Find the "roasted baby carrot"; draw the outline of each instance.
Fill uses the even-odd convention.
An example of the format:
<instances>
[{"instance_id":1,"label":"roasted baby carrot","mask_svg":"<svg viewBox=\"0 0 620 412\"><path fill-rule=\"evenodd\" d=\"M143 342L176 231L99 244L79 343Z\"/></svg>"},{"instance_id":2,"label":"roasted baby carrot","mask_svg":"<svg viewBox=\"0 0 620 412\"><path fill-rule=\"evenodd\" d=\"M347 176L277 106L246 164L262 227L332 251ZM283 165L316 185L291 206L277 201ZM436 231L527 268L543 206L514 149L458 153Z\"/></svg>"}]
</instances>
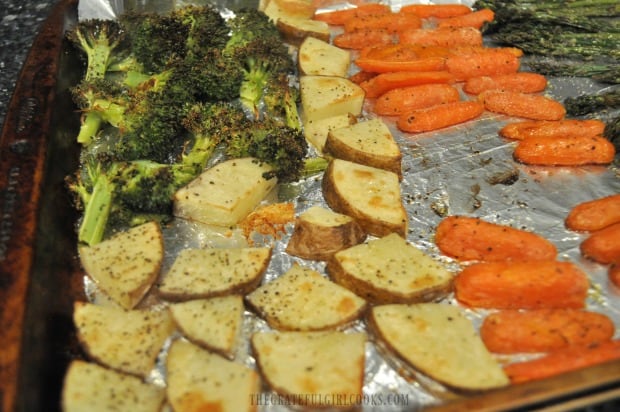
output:
<instances>
[{"instance_id":1,"label":"roasted baby carrot","mask_svg":"<svg viewBox=\"0 0 620 412\"><path fill-rule=\"evenodd\" d=\"M513 384L526 382L546 378L587 367L611 361L616 359L620 359L620 339L616 339L598 344L578 346L570 346L563 349L552 352L542 357L526 361L509 364L504 367L505 372Z\"/></svg>"},{"instance_id":2,"label":"roasted baby carrot","mask_svg":"<svg viewBox=\"0 0 620 412\"><path fill-rule=\"evenodd\" d=\"M403 31L398 34L400 43L407 44L415 44L425 46L440 46L444 47L465 46L483 46L483 40L481 31L477 29L469 27L447 27L443 28L423 28Z\"/></svg>"},{"instance_id":3,"label":"roasted baby carrot","mask_svg":"<svg viewBox=\"0 0 620 412\"><path fill-rule=\"evenodd\" d=\"M454 285L455 297L461 303L472 308L501 309L521 309L566 308L580 309L584 308L589 286L589 281L585 273L574 264L570 262L558 261L526 261L514 262L502 261L500 262L479 262L465 267L455 278Z\"/></svg>"},{"instance_id":4,"label":"roasted baby carrot","mask_svg":"<svg viewBox=\"0 0 620 412\"><path fill-rule=\"evenodd\" d=\"M455 102L460 99L459 91L454 86L447 84L426 84L422 85L400 88L391 90L378 97L373 106L373 112L380 115L391 116L398 116L407 111L425 108L439 104Z\"/></svg>"},{"instance_id":5,"label":"roasted baby carrot","mask_svg":"<svg viewBox=\"0 0 620 412\"><path fill-rule=\"evenodd\" d=\"M404 30L413 29L417 29L422 27L422 19L413 14L400 13L396 12L392 12L388 13L369 14L347 20L343 25L344 31L348 32L363 29L385 29L394 33Z\"/></svg>"},{"instance_id":6,"label":"roasted baby carrot","mask_svg":"<svg viewBox=\"0 0 620 412\"><path fill-rule=\"evenodd\" d=\"M469 52L463 52L450 55L446 59L446 70L453 74L458 81L464 81L470 78L475 77L505 74L516 74L520 67L520 58L509 49L480 48Z\"/></svg>"},{"instance_id":7,"label":"roasted baby carrot","mask_svg":"<svg viewBox=\"0 0 620 412\"><path fill-rule=\"evenodd\" d=\"M480 328L480 336L488 350L492 352L506 354L547 352L571 345L585 345L598 343L611 340L615 332L615 326L612 320L605 314L577 309L562 309L538 309L522 311L514 310L502 310L488 315L484 320Z\"/></svg>"},{"instance_id":8,"label":"roasted baby carrot","mask_svg":"<svg viewBox=\"0 0 620 412\"><path fill-rule=\"evenodd\" d=\"M349 76L349 80L350 80L356 84L361 84L364 82L368 81L377 75L377 73L368 72L364 71L359 71Z\"/></svg>"},{"instance_id":9,"label":"roasted baby carrot","mask_svg":"<svg viewBox=\"0 0 620 412\"><path fill-rule=\"evenodd\" d=\"M361 57L356 60L355 63L359 68L365 71L379 73L403 71L427 71L442 71L445 67L445 59L440 57L413 58L408 60L399 60L377 59L365 57Z\"/></svg>"},{"instance_id":10,"label":"roasted baby carrot","mask_svg":"<svg viewBox=\"0 0 620 412\"><path fill-rule=\"evenodd\" d=\"M424 84L441 83L448 84L454 82L454 77L446 71L414 72L401 71L395 72L382 73L359 85L364 89L367 98L376 98L390 90L397 88L405 87Z\"/></svg>"},{"instance_id":11,"label":"roasted baby carrot","mask_svg":"<svg viewBox=\"0 0 620 412\"><path fill-rule=\"evenodd\" d=\"M495 18L495 14L493 10L486 8L482 9L458 16L454 16L446 18L439 19L437 23L437 27L473 27L479 29L486 23L492 22Z\"/></svg>"},{"instance_id":12,"label":"roasted baby carrot","mask_svg":"<svg viewBox=\"0 0 620 412\"><path fill-rule=\"evenodd\" d=\"M613 144L608 140L601 136L570 136L562 138L531 137L525 140L519 141L513 153L514 159L524 164L548 166L570 166L593 165L605 165L611 163L615 156L615 149Z\"/></svg>"},{"instance_id":13,"label":"roasted baby carrot","mask_svg":"<svg viewBox=\"0 0 620 412\"><path fill-rule=\"evenodd\" d=\"M542 95L498 90L489 90L478 95L479 99L484 103L486 109L493 112L515 117L518 117L535 120L561 120L565 115L566 111L563 104L553 99Z\"/></svg>"},{"instance_id":14,"label":"roasted baby carrot","mask_svg":"<svg viewBox=\"0 0 620 412\"><path fill-rule=\"evenodd\" d=\"M582 255L599 263L608 264L620 262L620 223L616 223L591 233L588 238L583 241L580 245L580 250Z\"/></svg>"},{"instance_id":15,"label":"roasted baby carrot","mask_svg":"<svg viewBox=\"0 0 620 412\"><path fill-rule=\"evenodd\" d=\"M320 13L316 13L313 17L314 20L324 21L325 22L332 25L344 25L348 20L368 15L375 15L381 13L390 13L391 11L390 7L386 4L372 3L363 3L354 8L342 9Z\"/></svg>"},{"instance_id":16,"label":"roasted baby carrot","mask_svg":"<svg viewBox=\"0 0 620 412\"><path fill-rule=\"evenodd\" d=\"M565 219L565 225L568 229L576 231L595 231L611 225L620 222L620 194L615 194L579 203L571 209Z\"/></svg>"},{"instance_id":17,"label":"roasted baby carrot","mask_svg":"<svg viewBox=\"0 0 620 412\"><path fill-rule=\"evenodd\" d=\"M371 45L383 45L392 44L394 40L391 32L385 29L362 29L357 31L345 32L335 35L333 39L333 44L338 47L347 49L358 50L362 49Z\"/></svg>"},{"instance_id":18,"label":"roasted baby carrot","mask_svg":"<svg viewBox=\"0 0 620 412\"><path fill-rule=\"evenodd\" d=\"M526 139L533 136L542 137L556 138L572 136L583 136L581 135L594 136L601 135L604 131L606 125L603 121L595 119L564 119L556 121L534 120L528 120L510 123L501 128L499 132L500 136L508 139L521 140Z\"/></svg>"},{"instance_id":19,"label":"roasted baby carrot","mask_svg":"<svg viewBox=\"0 0 620 412\"><path fill-rule=\"evenodd\" d=\"M464 4L452 3L448 3L444 4L415 4L405 5L401 7L400 11L404 13L411 13L423 18L428 18L432 17L439 18L446 18L464 15L467 14L472 13L472 9Z\"/></svg>"},{"instance_id":20,"label":"roasted baby carrot","mask_svg":"<svg viewBox=\"0 0 620 412\"><path fill-rule=\"evenodd\" d=\"M547 80L545 76L537 73L529 72L513 72L505 74L488 75L469 77L465 82L462 90L469 94L477 95L485 91L494 89L527 93L536 93L544 91L547 86Z\"/></svg>"},{"instance_id":21,"label":"roasted baby carrot","mask_svg":"<svg viewBox=\"0 0 620 412\"><path fill-rule=\"evenodd\" d=\"M459 124L479 117L484 111L484 107L480 102L474 101L457 101L432 106L425 108L405 111L397 118L397 126L399 130L409 133L418 133L432 131Z\"/></svg>"},{"instance_id":22,"label":"roasted baby carrot","mask_svg":"<svg viewBox=\"0 0 620 412\"><path fill-rule=\"evenodd\" d=\"M545 238L533 232L487 221L476 217L454 215L444 218L438 225L435 235L435 242L441 252L460 261L516 261L520 260L535 261L551 260L556 258L557 252L555 245Z\"/></svg>"}]
</instances>

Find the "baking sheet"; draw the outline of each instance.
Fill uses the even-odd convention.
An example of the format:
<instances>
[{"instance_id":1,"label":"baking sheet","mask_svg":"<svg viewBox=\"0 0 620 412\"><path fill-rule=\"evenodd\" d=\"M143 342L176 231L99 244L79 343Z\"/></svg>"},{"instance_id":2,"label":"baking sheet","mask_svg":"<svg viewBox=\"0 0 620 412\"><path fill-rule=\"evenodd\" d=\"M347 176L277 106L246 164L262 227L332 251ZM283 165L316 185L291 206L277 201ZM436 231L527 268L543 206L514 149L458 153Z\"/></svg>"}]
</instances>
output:
<instances>
[{"instance_id":1,"label":"baking sheet","mask_svg":"<svg viewBox=\"0 0 620 412\"><path fill-rule=\"evenodd\" d=\"M551 168L523 166L514 162L511 155L513 145L497 137L499 126L513 119L486 113L481 119L436 133L407 136L398 133L390 122L403 151L403 199L410 218L409 241L456 269L456 264L438 253L433 244L434 228L444 214L471 214L491 221L523 228L542 234L557 245L561 258L573 261L588 273L593 285L587 306L610 315L620 326L620 293L607 284L605 268L581 258L578 247L585 235L567 231L562 223L569 208L579 202L619 192L618 159L609 167ZM36 355L24 356L20 386L20 401L27 411L50 410L49 405L57 405L60 383L66 362L80 352L72 344L69 306L72 300L82 296L70 274L80 274L74 255L59 257L57 241L50 233L63 233L64 252L74 249L74 237L66 231L76 216L67 210L59 176L76 165L69 158L76 153L71 134L72 112L65 103L55 108L55 119L46 171L46 183L53 182L53 189L46 188L43 198L44 208L39 212L36 250L37 256L29 300L42 302L27 313L26 324L33 328L25 339L24 350L35 348ZM367 354L363 410L393 411L414 410L444 402L425 385L407 379L369 343ZM467 410L481 409L498 410L516 402L534 401L592 389L597 385L617 385L620 380L620 367L616 362L614 370L604 366L591 369L599 372L588 378L587 371L524 386L520 397L515 398L514 388L481 396L481 401L470 403ZM173 228L166 230L167 265L180 247L221 245L226 241L210 228L178 221ZM319 177L299 184L283 186L277 195L279 201L295 201L297 213L322 201ZM604 86L593 83L563 79L551 79L547 94L560 99L580 92L602 90ZM285 254L283 250L287 236L275 244L274 257L265 280L275 278L295 261L313 266L324 274L323 264L303 261ZM244 327L246 336L257 330L267 329L266 323L247 311ZM56 86L59 102L68 97L61 90L75 78L75 74L60 71ZM254 363L246 344L240 346L237 360L253 367ZM266 397L267 404L261 410L291 410L284 405L276 405L278 398ZM79 286L96 300L96 293L85 277L81 277ZM483 312L466 310L475 325L481 319ZM118 12L111 3L99 0L109 15ZM62 297L52 311L42 303L53 302L55 293ZM163 370L156 370L150 378L163 384ZM127 3L132 7L152 7L149 2ZM63 55L68 61L61 68L71 68L71 56ZM364 329L364 324L358 321L351 329ZM51 289L46 276L55 279L56 283ZM69 9L66 23L70 24L73 13ZM50 324L49 317L56 314L59 318ZM61 220L56 213L58 208L64 211ZM48 345L35 341L49 338ZM501 393L513 393L509 398ZM273 239L262 239L268 244Z\"/></svg>"},{"instance_id":2,"label":"baking sheet","mask_svg":"<svg viewBox=\"0 0 620 412\"><path fill-rule=\"evenodd\" d=\"M517 119L486 112L480 119L436 132L411 135L398 132L393 118L383 118L392 131L403 153L402 165L403 179L401 186L403 202L409 218L408 240L444 263L456 272L459 265L438 253L433 241L435 227L446 215L474 215L489 221L512 226L542 234L557 246L560 260L572 260L589 275L592 282L592 292L588 300L588 308L606 313L620 326L620 294L607 283L606 267L587 261L580 256L579 245L586 235L568 231L563 222L569 209L580 202L620 192L617 164L610 167L592 166L574 168L562 167L533 167L516 163L512 157L515 143L500 138L497 133L501 126ZM365 396L360 403L363 411L396 411L416 410L458 399L458 395L421 376L403 375L404 366L369 342L366 353L366 366L363 392ZM163 274L181 249L189 247L213 247L244 244L240 233L231 238L220 236L217 229L177 219L171 227L165 229L166 259ZM286 234L279 240L254 236L255 245L267 244L275 248L264 281L268 282L286 272L294 262L326 274L323 262L308 261L288 255L284 250L293 227L289 224ZM327 207L321 192L321 176L300 183L282 186L271 201L294 202L297 214L316 204ZM600 91L607 87L584 79L550 79L546 94L558 100L584 92ZM250 336L257 331L269 330L268 324L248 310L245 315L242 338L235 360L254 368L255 362L248 344ZM291 411L287 401L267 391L259 411ZM476 327L487 312L463 308ZM157 368L150 378L158 384L165 384L165 372ZM351 325L346 331L366 331L364 321ZM87 290L96 302L96 288L85 277ZM322 11L352 6L347 3L331 5ZM374 117L368 104L364 111L367 118ZM389 2L395 10L407 2ZM443 303L459 305L450 295ZM143 6L147 8L159 4L145 2ZM93 0L94 3L106 4L106 0ZM463 93L463 99L472 98Z\"/></svg>"}]
</instances>

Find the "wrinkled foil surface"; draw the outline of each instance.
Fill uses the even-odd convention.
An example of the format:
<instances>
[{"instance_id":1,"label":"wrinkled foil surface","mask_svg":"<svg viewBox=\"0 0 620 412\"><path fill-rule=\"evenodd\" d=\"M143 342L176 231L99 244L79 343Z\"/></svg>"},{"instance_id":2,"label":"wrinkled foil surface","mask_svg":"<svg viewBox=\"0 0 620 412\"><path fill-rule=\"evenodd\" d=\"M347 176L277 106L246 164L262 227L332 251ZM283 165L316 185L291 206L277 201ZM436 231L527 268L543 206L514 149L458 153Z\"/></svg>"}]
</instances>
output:
<instances>
[{"instance_id":1,"label":"wrinkled foil surface","mask_svg":"<svg viewBox=\"0 0 620 412\"><path fill-rule=\"evenodd\" d=\"M564 220L570 208L579 203L620 192L620 158L609 166L563 167L542 167L519 164L512 157L514 143L498 137L498 131L504 124L520 120L487 112L479 119L435 132L412 135L398 132L393 119L384 118L401 148L403 179L401 185L402 198L409 217L408 241L443 263L456 273L460 265L439 253L433 242L435 227L446 215L471 215L493 222L531 231L546 237L558 247L558 259L574 262L589 275L592 287L587 303L587 308L607 314L619 328L616 337L620 337L620 292L608 283L606 267L587 260L580 255L579 245L587 235L566 230ZM366 351L363 411L403 411L419 410L457 396L424 376L404 372L406 368L369 340ZM164 274L180 249L192 247L246 246L246 240L240 232L231 233L219 229L177 219L165 231L166 259L162 270ZM164 11L172 8L177 4L201 4L201 2L175 2L171 0L82 0L79 4L79 19L96 17L113 18L128 9ZM279 187L268 202L294 202L297 215L315 204L327 207L321 195L321 175L297 183ZM284 250L294 227L291 223L279 239L254 237L255 244L273 246L273 257L264 280L268 282L286 271L295 262L325 274L324 262L306 261L286 254ZM550 78L545 95L560 101L569 96L604 91L606 86L584 79ZM235 360L251 367L256 367L248 344L251 333L270 329L264 321L248 310L245 314L243 330ZM286 405L280 405L275 394L265 393L264 404L258 408L263 411L288 411L293 409ZM227 14L226 6L256 6L252 0L219 1L215 3ZM463 308L476 328L487 312ZM101 298L92 282L85 276L85 289L94 302ZM165 386L165 372L162 366L149 377L155 383ZM388 3L396 10L404 4L434 2L395 0ZM346 327L345 331L366 331L363 320ZM347 3L330 5L324 11L352 6ZM148 296L145 305L159 305L154 296ZM441 303L459 305L451 295ZM364 114L369 118L374 116L368 109ZM472 1L459 1L470 6ZM499 361L511 361L505 357Z\"/></svg>"}]
</instances>

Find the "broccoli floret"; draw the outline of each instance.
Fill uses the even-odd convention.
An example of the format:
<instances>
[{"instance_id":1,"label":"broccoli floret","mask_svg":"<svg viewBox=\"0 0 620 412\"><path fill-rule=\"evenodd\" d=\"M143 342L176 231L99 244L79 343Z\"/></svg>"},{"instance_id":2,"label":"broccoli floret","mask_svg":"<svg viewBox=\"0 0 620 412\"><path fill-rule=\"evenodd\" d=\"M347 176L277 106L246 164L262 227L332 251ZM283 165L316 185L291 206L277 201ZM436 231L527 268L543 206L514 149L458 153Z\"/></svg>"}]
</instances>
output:
<instances>
[{"instance_id":1,"label":"broccoli floret","mask_svg":"<svg viewBox=\"0 0 620 412\"><path fill-rule=\"evenodd\" d=\"M246 75L237 61L224 54L219 49L213 48L209 50L200 58L196 57L185 62L188 68L188 73L187 78L192 79L190 87L194 90L196 99L198 100L214 102L217 101L231 101L238 98L241 85Z\"/></svg>"},{"instance_id":2,"label":"broccoli floret","mask_svg":"<svg viewBox=\"0 0 620 412\"><path fill-rule=\"evenodd\" d=\"M187 27L188 32L185 43L186 56L190 58L201 58L212 49L222 49L228 40L230 30L221 14L214 6L210 5L194 6L196 5L188 5L174 10L171 15Z\"/></svg>"},{"instance_id":3,"label":"broccoli floret","mask_svg":"<svg viewBox=\"0 0 620 412\"><path fill-rule=\"evenodd\" d=\"M228 22L231 32L231 36L223 50L224 55L228 56L237 61L244 73L244 79L240 87L239 96L244 106L255 118L259 117L261 101L263 97L264 90L273 75L277 77L281 74L293 74L295 70L294 61L289 53L288 48L282 41L281 35L275 26L263 12L253 9L242 9Z\"/></svg>"},{"instance_id":4,"label":"broccoli floret","mask_svg":"<svg viewBox=\"0 0 620 412\"><path fill-rule=\"evenodd\" d=\"M121 61L125 60L130 53L129 49L129 45L126 39L126 32L120 23L115 20L91 19L78 22L75 26L68 30L65 35L72 45L78 48L82 52L81 56L85 57L86 61L86 71L83 78L87 81L104 78L109 67Z\"/></svg>"},{"instance_id":5,"label":"broccoli floret","mask_svg":"<svg viewBox=\"0 0 620 412\"><path fill-rule=\"evenodd\" d=\"M304 160L308 150L306 139L301 131L281 124L281 122L268 118L258 121L248 120L248 124L241 127L235 133L231 134L226 144L226 154L231 157L254 157L273 166L275 175L279 182L285 183L297 181L302 177L305 166Z\"/></svg>"},{"instance_id":6,"label":"broccoli floret","mask_svg":"<svg viewBox=\"0 0 620 412\"><path fill-rule=\"evenodd\" d=\"M289 76L285 73L280 73L274 76L270 76L266 84L263 96L264 106L264 116L273 118L294 129L301 129L301 124L297 106L299 104L301 95L298 88L291 85L289 81Z\"/></svg>"},{"instance_id":7,"label":"broccoli floret","mask_svg":"<svg viewBox=\"0 0 620 412\"><path fill-rule=\"evenodd\" d=\"M127 31L133 56L146 73L150 74L164 71L171 61L184 58L187 52L186 41L189 34L189 27L177 16L170 14L130 12L122 15L119 20L122 25Z\"/></svg>"}]
</instances>

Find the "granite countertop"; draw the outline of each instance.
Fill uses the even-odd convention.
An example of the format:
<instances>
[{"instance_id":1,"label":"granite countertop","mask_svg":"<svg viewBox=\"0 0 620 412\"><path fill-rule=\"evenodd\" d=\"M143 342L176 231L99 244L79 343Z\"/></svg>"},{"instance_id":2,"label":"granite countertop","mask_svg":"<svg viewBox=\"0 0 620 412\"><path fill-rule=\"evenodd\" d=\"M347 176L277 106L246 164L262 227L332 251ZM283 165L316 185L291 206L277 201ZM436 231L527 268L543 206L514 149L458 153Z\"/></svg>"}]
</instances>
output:
<instances>
[{"instance_id":1,"label":"granite countertop","mask_svg":"<svg viewBox=\"0 0 620 412\"><path fill-rule=\"evenodd\" d=\"M0 12L0 124L3 124L9 103L14 90L15 84L28 53L41 24L47 17L57 0L4 0Z\"/></svg>"}]
</instances>

